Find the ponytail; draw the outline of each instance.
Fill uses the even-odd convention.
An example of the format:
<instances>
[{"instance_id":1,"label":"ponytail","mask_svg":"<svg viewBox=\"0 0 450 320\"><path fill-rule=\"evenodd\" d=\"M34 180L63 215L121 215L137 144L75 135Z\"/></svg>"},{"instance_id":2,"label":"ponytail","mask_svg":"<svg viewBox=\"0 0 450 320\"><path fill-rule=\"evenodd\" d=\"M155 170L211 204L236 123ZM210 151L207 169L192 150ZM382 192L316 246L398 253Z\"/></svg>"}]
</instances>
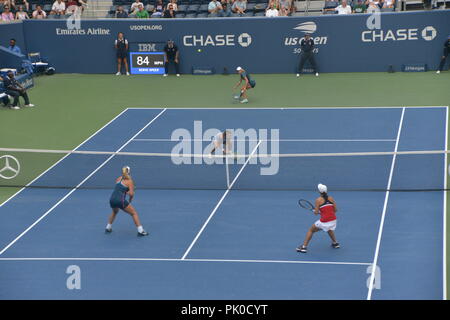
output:
<instances>
[{"instance_id":1,"label":"ponytail","mask_svg":"<svg viewBox=\"0 0 450 320\"><path fill-rule=\"evenodd\" d=\"M326 192L322 192L324 193L321 193L321 196L325 199L323 200L328 201L328 194Z\"/></svg>"},{"instance_id":2,"label":"ponytail","mask_svg":"<svg viewBox=\"0 0 450 320\"><path fill-rule=\"evenodd\" d=\"M125 179L131 179L130 172L130 167L126 166L122 168L122 178Z\"/></svg>"}]
</instances>

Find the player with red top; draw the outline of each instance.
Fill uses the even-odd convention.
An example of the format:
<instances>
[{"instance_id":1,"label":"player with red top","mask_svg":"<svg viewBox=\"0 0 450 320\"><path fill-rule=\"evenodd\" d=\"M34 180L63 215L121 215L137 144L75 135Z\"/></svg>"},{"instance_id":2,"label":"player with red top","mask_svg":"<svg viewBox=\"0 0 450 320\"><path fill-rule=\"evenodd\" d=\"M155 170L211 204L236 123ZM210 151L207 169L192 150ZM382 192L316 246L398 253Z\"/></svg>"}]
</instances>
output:
<instances>
[{"instance_id":1,"label":"player with red top","mask_svg":"<svg viewBox=\"0 0 450 320\"><path fill-rule=\"evenodd\" d=\"M341 247L340 246L335 237L334 231L336 227L336 217L337 207L335 201L332 197L327 194L327 187L322 184L318 184L318 190L321 196L316 199L314 213L315 215L320 214L320 219L315 222L308 231L305 239L302 245L296 249L298 252L305 253L307 252L307 247L314 233L322 230L328 233L332 241L332 247L336 249Z\"/></svg>"}]
</instances>

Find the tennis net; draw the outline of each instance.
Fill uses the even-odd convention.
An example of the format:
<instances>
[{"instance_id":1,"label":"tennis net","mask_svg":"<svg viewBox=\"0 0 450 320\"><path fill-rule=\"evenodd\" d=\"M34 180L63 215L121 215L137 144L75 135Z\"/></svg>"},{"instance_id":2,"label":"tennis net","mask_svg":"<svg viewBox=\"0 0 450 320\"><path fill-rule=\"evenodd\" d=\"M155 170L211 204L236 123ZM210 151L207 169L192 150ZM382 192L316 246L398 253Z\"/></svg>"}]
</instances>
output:
<instances>
[{"instance_id":1,"label":"tennis net","mask_svg":"<svg viewBox=\"0 0 450 320\"><path fill-rule=\"evenodd\" d=\"M0 187L111 189L123 166L129 166L137 189L224 189L231 188L236 190L315 190L318 183L324 183L332 191L437 191L446 189L446 156L449 151L443 150L385 152L266 154L259 153L257 147L248 154L215 155L131 152L83 151L0 148Z\"/></svg>"}]
</instances>

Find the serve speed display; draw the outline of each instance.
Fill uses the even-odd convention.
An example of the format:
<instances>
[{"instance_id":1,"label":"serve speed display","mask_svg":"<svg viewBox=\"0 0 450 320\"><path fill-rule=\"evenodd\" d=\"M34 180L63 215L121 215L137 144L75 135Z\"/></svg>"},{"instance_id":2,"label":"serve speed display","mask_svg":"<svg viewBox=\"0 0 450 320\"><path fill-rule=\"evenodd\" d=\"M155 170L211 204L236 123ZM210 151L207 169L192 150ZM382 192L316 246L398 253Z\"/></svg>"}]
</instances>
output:
<instances>
[{"instance_id":1,"label":"serve speed display","mask_svg":"<svg viewBox=\"0 0 450 320\"><path fill-rule=\"evenodd\" d=\"M130 67L131 74L164 74L165 72L164 63L165 65L165 58L164 52L130 52L131 69Z\"/></svg>"}]
</instances>

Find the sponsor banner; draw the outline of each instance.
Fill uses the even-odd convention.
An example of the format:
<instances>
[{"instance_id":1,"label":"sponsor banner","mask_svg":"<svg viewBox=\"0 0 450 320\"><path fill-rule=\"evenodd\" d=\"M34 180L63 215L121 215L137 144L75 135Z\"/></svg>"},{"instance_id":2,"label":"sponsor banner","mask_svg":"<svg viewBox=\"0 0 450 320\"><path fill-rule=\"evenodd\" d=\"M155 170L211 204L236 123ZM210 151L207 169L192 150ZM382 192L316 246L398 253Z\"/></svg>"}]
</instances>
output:
<instances>
[{"instance_id":1,"label":"sponsor banner","mask_svg":"<svg viewBox=\"0 0 450 320\"><path fill-rule=\"evenodd\" d=\"M276 18L270 19L263 17L225 19L160 19L157 23L152 19L82 20L72 26L63 20L52 20L40 21L31 19L19 24L17 28L22 28L25 47L29 52L41 52L59 72L96 73L115 73L116 65L116 56L114 44L118 32L123 32L130 43L130 52L156 52L161 50L168 39L173 39L180 51L180 65L182 73L191 73L193 66L209 66L217 70L235 70L236 66L244 66L250 73L296 73L301 51L300 42L308 32L315 43L314 51L320 72L385 72L390 64L399 71L405 65L419 62L426 64L431 71L437 68L445 39L450 32L450 10L436 10L428 12L419 11L414 12L350 15L332 15ZM0 25L0 34L3 38L3 26Z\"/></svg>"},{"instance_id":2,"label":"sponsor banner","mask_svg":"<svg viewBox=\"0 0 450 320\"><path fill-rule=\"evenodd\" d=\"M425 64L404 64L406 65L402 65L402 71L405 72L426 72L427 70L427 65Z\"/></svg>"},{"instance_id":3,"label":"sponsor banner","mask_svg":"<svg viewBox=\"0 0 450 320\"><path fill-rule=\"evenodd\" d=\"M211 75L215 73L215 71L213 67L199 67L195 66L193 67L192 68L192 74L195 75Z\"/></svg>"}]
</instances>

